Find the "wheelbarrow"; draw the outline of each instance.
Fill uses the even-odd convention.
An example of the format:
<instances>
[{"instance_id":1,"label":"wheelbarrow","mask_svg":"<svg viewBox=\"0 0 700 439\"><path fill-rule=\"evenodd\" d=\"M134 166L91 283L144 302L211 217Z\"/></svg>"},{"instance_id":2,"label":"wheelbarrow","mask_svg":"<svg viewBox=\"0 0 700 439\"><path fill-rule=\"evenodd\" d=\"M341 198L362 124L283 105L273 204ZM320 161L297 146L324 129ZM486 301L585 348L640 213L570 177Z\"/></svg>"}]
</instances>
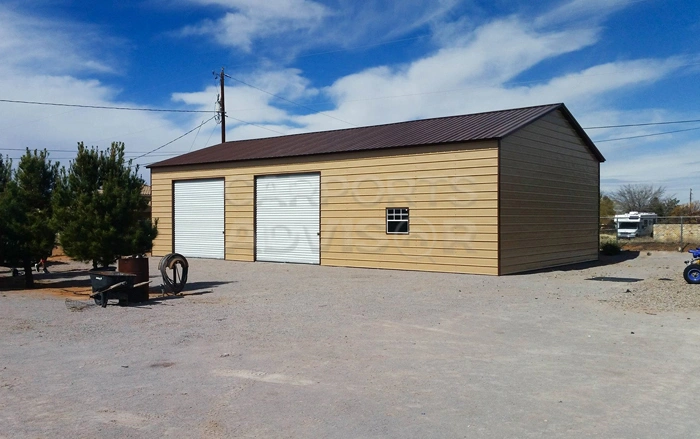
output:
<instances>
[{"instance_id":1,"label":"wheelbarrow","mask_svg":"<svg viewBox=\"0 0 700 439\"><path fill-rule=\"evenodd\" d=\"M133 294L137 288L150 284L151 280L134 284L135 274L112 271L99 271L90 273L92 291L91 298L93 298L96 304L105 308L109 300L118 300L120 305L128 305L130 293Z\"/></svg>"}]
</instances>

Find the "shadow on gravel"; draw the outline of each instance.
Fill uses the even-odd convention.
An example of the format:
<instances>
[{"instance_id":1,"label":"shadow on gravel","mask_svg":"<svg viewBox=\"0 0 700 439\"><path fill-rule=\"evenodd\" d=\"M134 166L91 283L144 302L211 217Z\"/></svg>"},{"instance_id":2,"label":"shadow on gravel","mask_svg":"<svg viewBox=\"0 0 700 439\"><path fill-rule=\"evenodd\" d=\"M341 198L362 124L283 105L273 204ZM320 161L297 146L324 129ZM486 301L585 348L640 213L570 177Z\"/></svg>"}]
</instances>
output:
<instances>
[{"instance_id":1,"label":"shadow on gravel","mask_svg":"<svg viewBox=\"0 0 700 439\"><path fill-rule=\"evenodd\" d=\"M154 297L150 297L148 301L131 303L127 306L134 308L145 309L152 309L150 305L162 305L171 300L178 300L183 299L189 296L198 296L213 293L213 290L205 290L201 291L194 291L190 292L186 291L180 294L176 295L168 295L162 296L158 295ZM108 304L112 306L112 303Z\"/></svg>"},{"instance_id":2,"label":"shadow on gravel","mask_svg":"<svg viewBox=\"0 0 700 439\"><path fill-rule=\"evenodd\" d=\"M159 287L151 287L151 296L148 301L137 303L132 303L128 305L131 307L149 309L149 305L153 305L162 304L167 301L182 299L191 296L198 296L212 293L214 292L212 288L222 285L236 283L236 281L226 281L222 282L218 281L210 281L206 282L197 282L187 283L183 292L177 295L161 295L157 292Z\"/></svg>"},{"instance_id":3,"label":"shadow on gravel","mask_svg":"<svg viewBox=\"0 0 700 439\"><path fill-rule=\"evenodd\" d=\"M88 276L88 271L83 269L73 269L64 271L45 273L33 273L34 289L52 288L61 289L81 288L90 287L90 280ZM0 277L0 289L15 290L24 290L24 275L16 277Z\"/></svg>"},{"instance_id":4,"label":"shadow on gravel","mask_svg":"<svg viewBox=\"0 0 700 439\"><path fill-rule=\"evenodd\" d=\"M640 256L640 251L628 250L623 250L617 255L609 255L599 254L599 260L595 266L610 265L625 262L630 260L635 259Z\"/></svg>"},{"instance_id":5,"label":"shadow on gravel","mask_svg":"<svg viewBox=\"0 0 700 439\"><path fill-rule=\"evenodd\" d=\"M593 261L541 269L514 274L517 275L524 275L562 271L574 271L587 269L595 267L618 264L638 258L641 253L638 251L623 251L617 255L605 255L600 252L598 261Z\"/></svg>"},{"instance_id":6,"label":"shadow on gravel","mask_svg":"<svg viewBox=\"0 0 700 439\"><path fill-rule=\"evenodd\" d=\"M643 281L645 279L637 278L612 277L608 276L600 276L584 279L587 280L599 281L608 282L631 283Z\"/></svg>"},{"instance_id":7,"label":"shadow on gravel","mask_svg":"<svg viewBox=\"0 0 700 439\"><path fill-rule=\"evenodd\" d=\"M65 289L76 288L91 287L91 283L88 270L76 269L62 272L45 274L41 274L35 277L36 286L40 288L56 288Z\"/></svg>"},{"instance_id":8,"label":"shadow on gravel","mask_svg":"<svg viewBox=\"0 0 700 439\"><path fill-rule=\"evenodd\" d=\"M185 284L185 289L183 293L185 295L191 294L197 290L204 289L208 289L216 287L227 284L235 283L238 281L207 281L203 282L193 282Z\"/></svg>"}]
</instances>

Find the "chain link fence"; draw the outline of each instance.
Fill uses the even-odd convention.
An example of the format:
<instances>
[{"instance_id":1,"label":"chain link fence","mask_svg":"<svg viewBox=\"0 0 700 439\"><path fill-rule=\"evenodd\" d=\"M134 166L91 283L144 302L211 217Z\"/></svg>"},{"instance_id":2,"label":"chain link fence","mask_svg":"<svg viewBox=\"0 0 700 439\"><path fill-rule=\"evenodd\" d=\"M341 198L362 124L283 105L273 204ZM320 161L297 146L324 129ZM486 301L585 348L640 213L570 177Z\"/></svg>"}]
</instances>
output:
<instances>
[{"instance_id":1,"label":"chain link fence","mask_svg":"<svg viewBox=\"0 0 700 439\"><path fill-rule=\"evenodd\" d=\"M678 216L658 217L653 227L653 234L646 236L642 236L634 238L619 238L614 217L600 217L600 228L599 230L601 241L622 241L657 242L671 244L678 244L680 248L687 244L700 244L700 216Z\"/></svg>"}]
</instances>

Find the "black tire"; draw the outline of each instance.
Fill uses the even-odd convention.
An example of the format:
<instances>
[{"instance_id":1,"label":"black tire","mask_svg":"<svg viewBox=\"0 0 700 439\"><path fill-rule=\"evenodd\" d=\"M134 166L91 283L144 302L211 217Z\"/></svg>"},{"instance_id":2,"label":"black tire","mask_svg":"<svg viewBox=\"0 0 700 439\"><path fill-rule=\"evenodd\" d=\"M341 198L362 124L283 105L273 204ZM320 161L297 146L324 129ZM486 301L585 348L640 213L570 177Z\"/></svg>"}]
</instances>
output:
<instances>
[{"instance_id":1,"label":"black tire","mask_svg":"<svg viewBox=\"0 0 700 439\"><path fill-rule=\"evenodd\" d=\"M188 269L188 262L184 256L176 253L171 253L162 258L159 264L159 269L162 275L165 288L164 291L167 294L174 294L176 295L182 292L187 281Z\"/></svg>"},{"instance_id":2,"label":"black tire","mask_svg":"<svg viewBox=\"0 0 700 439\"><path fill-rule=\"evenodd\" d=\"M687 283L692 284L700 284L700 264L689 264L684 270L683 276Z\"/></svg>"},{"instance_id":3,"label":"black tire","mask_svg":"<svg viewBox=\"0 0 700 439\"><path fill-rule=\"evenodd\" d=\"M102 299L101 294L98 294L94 296L94 301L96 305L102 305Z\"/></svg>"}]
</instances>

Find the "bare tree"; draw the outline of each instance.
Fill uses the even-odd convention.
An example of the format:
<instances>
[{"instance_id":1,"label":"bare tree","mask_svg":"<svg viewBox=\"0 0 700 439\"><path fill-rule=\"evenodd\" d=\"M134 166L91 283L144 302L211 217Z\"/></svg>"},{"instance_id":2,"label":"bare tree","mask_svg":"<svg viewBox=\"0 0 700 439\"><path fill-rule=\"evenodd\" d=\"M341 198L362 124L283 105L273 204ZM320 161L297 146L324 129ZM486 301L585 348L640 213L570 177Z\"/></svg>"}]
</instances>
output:
<instances>
[{"instance_id":1,"label":"bare tree","mask_svg":"<svg viewBox=\"0 0 700 439\"><path fill-rule=\"evenodd\" d=\"M664 200L665 188L660 186L656 187L650 185L636 184L638 185L627 184L622 186L616 191L612 193L610 197L615 203L617 210L622 212L639 211L647 211L652 210L654 200Z\"/></svg>"}]
</instances>

